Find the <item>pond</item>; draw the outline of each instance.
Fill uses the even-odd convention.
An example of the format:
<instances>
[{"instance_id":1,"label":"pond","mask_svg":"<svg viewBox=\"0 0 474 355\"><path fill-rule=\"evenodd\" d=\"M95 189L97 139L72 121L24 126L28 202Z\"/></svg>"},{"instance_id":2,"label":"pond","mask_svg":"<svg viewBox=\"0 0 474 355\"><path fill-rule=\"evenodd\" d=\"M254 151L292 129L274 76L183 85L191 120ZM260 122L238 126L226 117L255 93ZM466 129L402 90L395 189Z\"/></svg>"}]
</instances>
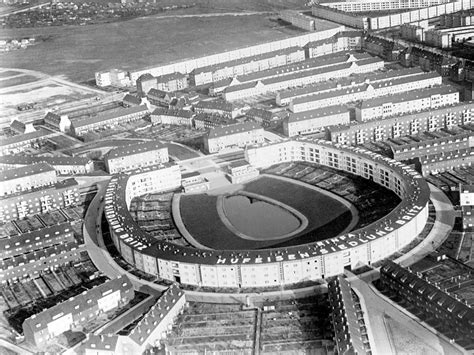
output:
<instances>
[{"instance_id":1,"label":"pond","mask_svg":"<svg viewBox=\"0 0 474 355\"><path fill-rule=\"evenodd\" d=\"M301 221L292 213L286 209L275 204L254 198L237 194L225 197L223 203L223 208L228 221L240 232L248 236L264 240L276 239L292 232L300 227Z\"/></svg>"}]
</instances>

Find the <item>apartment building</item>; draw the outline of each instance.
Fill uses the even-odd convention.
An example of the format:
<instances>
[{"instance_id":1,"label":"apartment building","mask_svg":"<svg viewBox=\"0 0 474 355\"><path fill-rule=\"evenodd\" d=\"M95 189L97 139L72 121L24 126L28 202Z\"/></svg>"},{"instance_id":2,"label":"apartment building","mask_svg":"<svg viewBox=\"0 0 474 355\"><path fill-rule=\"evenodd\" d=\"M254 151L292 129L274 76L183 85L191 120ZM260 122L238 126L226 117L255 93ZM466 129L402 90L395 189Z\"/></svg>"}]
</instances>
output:
<instances>
[{"instance_id":1,"label":"apartment building","mask_svg":"<svg viewBox=\"0 0 474 355\"><path fill-rule=\"evenodd\" d=\"M58 131L65 133L69 132L71 124L71 122L67 115L60 115L52 112L48 112L44 118L44 121L45 125Z\"/></svg>"},{"instance_id":2,"label":"apartment building","mask_svg":"<svg viewBox=\"0 0 474 355\"><path fill-rule=\"evenodd\" d=\"M134 121L144 117L149 113L148 109L146 105L139 105L141 106L130 107L109 113L100 114L96 116L79 120L74 120L71 125L71 130L73 134L80 137L90 131L123 123Z\"/></svg>"},{"instance_id":3,"label":"apartment building","mask_svg":"<svg viewBox=\"0 0 474 355\"><path fill-rule=\"evenodd\" d=\"M402 92L392 95L374 98L363 101L355 107L355 117L357 121L361 122L394 116L407 114L412 112L416 112L428 110L459 103L459 91L448 85L443 85L438 87L426 88L406 92Z\"/></svg>"},{"instance_id":4,"label":"apartment building","mask_svg":"<svg viewBox=\"0 0 474 355\"><path fill-rule=\"evenodd\" d=\"M241 148L251 144L263 143L264 141L263 128L257 124L249 122L244 122L226 126L211 128L209 132L204 137L204 146L206 151L210 153L215 153L227 148L237 147Z\"/></svg>"},{"instance_id":5,"label":"apartment building","mask_svg":"<svg viewBox=\"0 0 474 355\"><path fill-rule=\"evenodd\" d=\"M59 175L67 175L86 174L91 173L94 169L94 165L91 159L84 157L44 156L35 156L13 155L8 155L4 156L0 156L0 170L16 169L17 168L29 166L40 163L46 163L53 167Z\"/></svg>"},{"instance_id":6,"label":"apartment building","mask_svg":"<svg viewBox=\"0 0 474 355\"><path fill-rule=\"evenodd\" d=\"M215 114L200 113L195 115L193 119L194 123L194 128L199 129L209 129L217 127L232 125L238 123L238 121L228 118L228 117Z\"/></svg>"},{"instance_id":7,"label":"apartment building","mask_svg":"<svg viewBox=\"0 0 474 355\"><path fill-rule=\"evenodd\" d=\"M222 100L212 100L208 101L200 101L193 105L195 113L215 114L232 119L236 118L240 114L240 110L233 104L229 102Z\"/></svg>"},{"instance_id":8,"label":"apartment building","mask_svg":"<svg viewBox=\"0 0 474 355\"><path fill-rule=\"evenodd\" d=\"M54 135L56 133L49 132L44 129L40 129L34 132L17 135L11 137L3 138L0 142L0 156L19 153L23 152L27 149L31 147L37 147L48 138Z\"/></svg>"},{"instance_id":9,"label":"apartment building","mask_svg":"<svg viewBox=\"0 0 474 355\"><path fill-rule=\"evenodd\" d=\"M189 110L172 109L160 108L156 108L151 114L151 122L153 125L160 124L177 125L189 127L193 127L193 120L194 112Z\"/></svg>"},{"instance_id":10,"label":"apartment building","mask_svg":"<svg viewBox=\"0 0 474 355\"><path fill-rule=\"evenodd\" d=\"M23 329L25 340L34 345L41 346L48 344L54 338L69 330L85 325L101 314L109 312L124 306L132 300L134 296L133 286L127 276L123 275L116 279L110 280L69 299L50 308L34 315L26 319L23 323Z\"/></svg>"},{"instance_id":11,"label":"apartment building","mask_svg":"<svg viewBox=\"0 0 474 355\"><path fill-rule=\"evenodd\" d=\"M190 78L193 85L197 86L219 81L224 79L259 71L269 69L288 64L305 60L305 54L303 48L296 46L281 49L252 56L219 63L194 69L190 74Z\"/></svg>"},{"instance_id":12,"label":"apartment building","mask_svg":"<svg viewBox=\"0 0 474 355\"><path fill-rule=\"evenodd\" d=\"M326 39L321 39L316 41L312 41L305 45L304 47L307 58L316 58L322 56L331 54L335 54L339 52L346 51L361 50L363 41L363 31L344 31L339 33L338 33L331 37Z\"/></svg>"},{"instance_id":13,"label":"apartment building","mask_svg":"<svg viewBox=\"0 0 474 355\"><path fill-rule=\"evenodd\" d=\"M37 164L11 169L0 172L0 196L6 196L27 191L46 186L51 186L57 182L57 177L55 169L51 165L44 163L37 163Z\"/></svg>"},{"instance_id":14,"label":"apartment building","mask_svg":"<svg viewBox=\"0 0 474 355\"><path fill-rule=\"evenodd\" d=\"M393 117L380 120L357 123L341 126L332 126L327 129L328 139L335 143L354 145L362 144L371 141L377 141L409 135L413 135L423 131L435 131L444 128L448 128L459 125L464 125L473 122L474 118L474 102L462 103L450 106L403 116Z\"/></svg>"},{"instance_id":15,"label":"apartment building","mask_svg":"<svg viewBox=\"0 0 474 355\"><path fill-rule=\"evenodd\" d=\"M0 198L0 222L5 222L11 220L21 219L29 215L41 213L45 213L51 210L75 206L80 203L80 194L77 182L73 179L67 179L50 186L45 187L36 190L18 193Z\"/></svg>"},{"instance_id":16,"label":"apartment building","mask_svg":"<svg viewBox=\"0 0 474 355\"><path fill-rule=\"evenodd\" d=\"M463 230L470 232L474 231L474 185L463 185L465 184L459 186L460 196L460 204L462 213L463 225Z\"/></svg>"},{"instance_id":17,"label":"apartment building","mask_svg":"<svg viewBox=\"0 0 474 355\"><path fill-rule=\"evenodd\" d=\"M408 0L410 1L402 0L369 0L343 1L321 0L317 2L322 5L342 11L351 13L356 12L384 11L393 10L415 9L420 8L444 4L450 2L449 0Z\"/></svg>"},{"instance_id":18,"label":"apartment building","mask_svg":"<svg viewBox=\"0 0 474 355\"><path fill-rule=\"evenodd\" d=\"M442 84L442 78L437 72L430 72L408 77L396 78L389 81L379 82L366 84L366 83L348 88L343 88L329 92L318 93L303 97L296 98L290 102L290 111L297 112L306 111L331 105L340 105L360 100L365 100L388 95L392 95L397 93L410 91Z\"/></svg>"},{"instance_id":19,"label":"apartment building","mask_svg":"<svg viewBox=\"0 0 474 355\"><path fill-rule=\"evenodd\" d=\"M290 113L288 117L283 120L283 131L286 136L291 137L299 135L315 133L323 131L326 127L334 125L344 125L350 123L350 112L345 106L329 106L328 107L318 108L318 109L296 113Z\"/></svg>"},{"instance_id":20,"label":"apartment building","mask_svg":"<svg viewBox=\"0 0 474 355\"><path fill-rule=\"evenodd\" d=\"M133 144L117 148L111 150L104 156L104 160L107 172L110 174L114 174L154 165L158 165L169 161L168 150L167 146L157 141L150 141L141 143Z\"/></svg>"},{"instance_id":21,"label":"apartment building","mask_svg":"<svg viewBox=\"0 0 474 355\"><path fill-rule=\"evenodd\" d=\"M419 157L415 163L415 167L421 172L423 176L427 176L431 174L436 174L455 169L472 166L474 159L474 147L471 148L459 149L441 153L430 154Z\"/></svg>"}]
</instances>

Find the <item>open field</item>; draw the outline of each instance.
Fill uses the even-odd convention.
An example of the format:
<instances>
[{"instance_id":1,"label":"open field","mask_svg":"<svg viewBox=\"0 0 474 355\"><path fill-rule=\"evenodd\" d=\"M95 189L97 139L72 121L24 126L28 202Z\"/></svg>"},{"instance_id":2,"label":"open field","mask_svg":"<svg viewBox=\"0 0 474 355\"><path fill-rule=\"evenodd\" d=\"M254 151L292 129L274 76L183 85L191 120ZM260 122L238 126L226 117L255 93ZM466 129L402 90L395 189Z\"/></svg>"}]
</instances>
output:
<instances>
[{"instance_id":1,"label":"open field","mask_svg":"<svg viewBox=\"0 0 474 355\"><path fill-rule=\"evenodd\" d=\"M153 17L139 18L128 21L100 25L33 28L28 28L2 31L2 37L36 37L43 40L25 51L14 51L1 54L0 59L2 66L36 70L40 70L51 75L64 75L72 81L81 82L93 79L94 72L116 67L130 70L224 51L272 40L276 40L303 33L299 30L290 26L284 26L272 20L270 15L252 15L246 16L188 17ZM32 60L32 58L40 58L43 60Z\"/></svg>"}]
</instances>

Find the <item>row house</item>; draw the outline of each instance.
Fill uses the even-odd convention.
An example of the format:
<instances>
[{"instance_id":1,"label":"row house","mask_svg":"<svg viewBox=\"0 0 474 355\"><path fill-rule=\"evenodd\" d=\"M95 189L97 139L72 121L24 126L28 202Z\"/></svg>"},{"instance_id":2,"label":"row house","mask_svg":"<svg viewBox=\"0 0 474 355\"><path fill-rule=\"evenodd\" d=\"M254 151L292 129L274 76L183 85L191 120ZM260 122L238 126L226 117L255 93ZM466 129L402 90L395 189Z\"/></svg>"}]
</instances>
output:
<instances>
[{"instance_id":1,"label":"row house","mask_svg":"<svg viewBox=\"0 0 474 355\"><path fill-rule=\"evenodd\" d=\"M231 119L235 119L239 114L240 116L240 111L238 107L231 103L223 100L212 100L210 101L199 101L193 106L196 113L217 114Z\"/></svg>"},{"instance_id":2,"label":"row house","mask_svg":"<svg viewBox=\"0 0 474 355\"><path fill-rule=\"evenodd\" d=\"M474 147L474 133L470 132L466 132L458 133L446 136L436 136L434 131L431 135L434 139L425 140L418 142L399 144L391 144L391 149L394 159L400 161L410 160L416 158L429 155L446 153L453 151Z\"/></svg>"},{"instance_id":3,"label":"row house","mask_svg":"<svg viewBox=\"0 0 474 355\"><path fill-rule=\"evenodd\" d=\"M44 118L44 122L45 126L49 127L57 131L61 132L66 133L70 131L71 122L67 115L60 115L53 112L48 112Z\"/></svg>"},{"instance_id":4,"label":"row house","mask_svg":"<svg viewBox=\"0 0 474 355\"><path fill-rule=\"evenodd\" d=\"M275 123L280 121L280 116L278 113L274 113L268 110L256 108L253 108L246 112L245 116L260 124L263 127L269 127Z\"/></svg>"},{"instance_id":5,"label":"row house","mask_svg":"<svg viewBox=\"0 0 474 355\"><path fill-rule=\"evenodd\" d=\"M84 119L72 121L71 130L74 135L79 137L91 131L117 125L123 123L134 121L145 117L149 112L146 105L139 105L141 106L128 107L111 113L107 113Z\"/></svg>"},{"instance_id":6,"label":"row house","mask_svg":"<svg viewBox=\"0 0 474 355\"><path fill-rule=\"evenodd\" d=\"M453 341L467 349L474 349L474 338L472 330L474 325L474 309L468 305L468 301L463 301L458 295L450 293L457 289L468 286L459 283L458 287L452 287L449 291L426 279L422 275L402 267L391 261L386 261L380 270L380 281L385 293L399 300L403 300L403 307L409 307L409 312L416 312L417 316L426 321L436 329Z\"/></svg>"},{"instance_id":7,"label":"row house","mask_svg":"<svg viewBox=\"0 0 474 355\"><path fill-rule=\"evenodd\" d=\"M100 315L113 311L126 305L134 298L134 293L133 286L127 276L123 275L115 279L107 281L67 300L28 318L22 323L23 331L26 341L37 346L44 346L51 343L52 339L69 330L84 326L92 322Z\"/></svg>"},{"instance_id":8,"label":"row house","mask_svg":"<svg viewBox=\"0 0 474 355\"><path fill-rule=\"evenodd\" d=\"M276 98L276 103L280 106L289 105L293 99L309 96L313 94L334 91L345 88L349 88L364 84L383 82L389 81L396 78L404 78L425 73L419 68L405 68L403 69L386 71L382 72L363 74L354 74L349 77L345 77L334 80L327 81L300 88L296 88L278 92Z\"/></svg>"},{"instance_id":9,"label":"row house","mask_svg":"<svg viewBox=\"0 0 474 355\"><path fill-rule=\"evenodd\" d=\"M68 222L31 231L21 234L13 236L9 236L0 239L0 260L1 260L28 253L34 250L39 250L57 244L74 241L74 231L70 223Z\"/></svg>"},{"instance_id":10,"label":"row house","mask_svg":"<svg viewBox=\"0 0 474 355\"><path fill-rule=\"evenodd\" d=\"M417 170L421 171L423 176L426 176L432 174L436 174L455 169L463 168L472 166L474 159L474 147L461 149L440 153L423 156L419 157L415 163Z\"/></svg>"},{"instance_id":11,"label":"row house","mask_svg":"<svg viewBox=\"0 0 474 355\"><path fill-rule=\"evenodd\" d=\"M317 133L323 131L326 127L334 125L344 125L350 123L350 112L345 106L330 106L309 111L305 111L297 113L290 113L288 117L283 120L283 131L285 136L292 137L297 135Z\"/></svg>"},{"instance_id":12,"label":"row house","mask_svg":"<svg viewBox=\"0 0 474 355\"><path fill-rule=\"evenodd\" d=\"M204 146L206 151L210 153L215 153L224 149L237 147L241 148L251 144L264 143L264 130L260 125L249 122L245 122L226 126L211 128L209 132L204 137Z\"/></svg>"},{"instance_id":13,"label":"row house","mask_svg":"<svg viewBox=\"0 0 474 355\"><path fill-rule=\"evenodd\" d=\"M290 110L293 112L299 112L324 107L329 105L344 104L360 100L365 100L378 97L429 87L442 84L442 79L440 75L435 72L431 72L404 78L396 78L389 81L366 84L359 85L349 88L344 88L337 90L294 99L290 104Z\"/></svg>"},{"instance_id":14,"label":"row house","mask_svg":"<svg viewBox=\"0 0 474 355\"><path fill-rule=\"evenodd\" d=\"M355 117L357 121L362 122L393 116L406 114L412 112L417 112L455 104L459 103L459 91L447 85L443 85L438 87L426 88L406 92L402 92L397 94L365 100L356 106L355 111Z\"/></svg>"},{"instance_id":15,"label":"row house","mask_svg":"<svg viewBox=\"0 0 474 355\"><path fill-rule=\"evenodd\" d=\"M207 66L194 69L190 74L190 78L193 85L197 86L219 81L224 79L256 72L281 66L296 62L300 62L305 60L305 56L304 49L300 47L291 47L242 58Z\"/></svg>"},{"instance_id":16,"label":"row house","mask_svg":"<svg viewBox=\"0 0 474 355\"><path fill-rule=\"evenodd\" d=\"M323 67L290 74L238 85L230 86L224 90L223 96L227 101L239 100L253 96L265 94L269 92L275 92L294 87L306 85L329 80L329 79L346 77L356 73L362 73L374 71L382 68L384 64L382 60L373 57L355 62L338 64L331 66Z\"/></svg>"},{"instance_id":17,"label":"row house","mask_svg":"<svg viewBox=\"0 0 474 355\"><path fill-rule=\"evenodd\" d=\"M217 127L235 124L237 123L237 121L224 116L219 115L215 114L200 113L195 115L193 120L194 122L194 128L199 129L209 129Z\"/></svg>"},{"instance_id":18,"label":"row house","mask_svg":"<svg viewBox=\"0 0 474 355\"><path fill-rule=\"evenodd\" d=\"M32 250L26 253L14 256L0 260L0 283L26 278L34 278L43 272L48 270L57 268L63 265L78 261L82 259L81 253L87 252L84 245L80 245L74 240L72 241L64 241L59 244L55 244L38 250Z\"/></svg>"},{"instance_id":19,"label":"row house","mask_svg":"<svg viewBox=\"0 0 474 355\"><path fill-rule=\"evenodd\" d=\"M414 135L424 131L436 131L442 128L449 128L460 125L465 125L474 121L474 102L469 103L462 103L450 106L413 114L388 118L379 120L356 123L340 126L332 126L327 129L327 138L335 143L351 145L360 145L368 142L379 141L409 135Z\"/></svg>"},{"instance_id":20,"label":"row house","mask_svg":"<svg viewBox=\"0 0 474 355\"><path fill-rule=\"evenodd\" d=\"M94 169L93 161L91 159L84 157L47 156L35 156L13 155L8 155L6 156L0 156L0 170L5 170L29 166L40 163L46 163L53 167L59 175L67 175L86 174L91 173Z\"/></svg>"},{"instance_id":21,"label":"row house","mask_svg":"<svg viewBox=\"0 0 474 355\"><path fill-rule=\"evenodd\" d=\"M46 131L46 130L42 128L34 132L17 135L10 137L4 138L0 140L0 156L24 152L28 148L33 147L33 148L37 147L48 138L53 136L56 133Z\"/></svg>"},{"instance_id":22,"label":"row house","mask_svg":"<svg viewBox=\"0 0 474 355\"><path fill-rule=\"evenodd\" d=\"M193 125L193 120L194 112L190 110L171 109L163 108L156 108L151 114L151 123L154 125L160 124L175 125L190 127L194 126Z\"/></svg>"},{"instance_id":23,"label":"row house","mask_svg":"<svg viewBox=\"0 0 474 355\"><path fill-rule=\"evenodd\" d=\"M310 42L304 46L307 58L314 58L326 55L334 54L340 52L344 51L361 50L363 41L363 31L343 31L327 39L323 39L315 41Z\"/></svg>"}]
</instances>

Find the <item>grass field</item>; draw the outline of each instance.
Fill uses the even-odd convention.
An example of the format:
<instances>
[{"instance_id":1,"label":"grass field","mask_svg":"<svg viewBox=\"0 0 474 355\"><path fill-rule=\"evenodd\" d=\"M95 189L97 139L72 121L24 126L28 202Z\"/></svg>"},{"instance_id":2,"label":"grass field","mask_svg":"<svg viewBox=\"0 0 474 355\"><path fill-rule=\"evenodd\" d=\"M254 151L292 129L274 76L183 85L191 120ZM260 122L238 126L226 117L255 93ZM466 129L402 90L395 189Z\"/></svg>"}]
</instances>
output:
<instances>
[{"instance_id":1,"label":"grass field","mask_svg":"<svg viewBox=\"0 0 474 355\"><path fill-rule=\"evenodd\" d=\"M20 75L22 76L17 76L10 78L0 80L0 88L5 88L14 86L21 85L34 82L38 80L36 77L29 75Z\"/></svg>"},{"instance_id":2,"label":"grass field","mask_svg":"<svg viewBox=\"0 0 474 355\"><path fill-rule=\"evenodd\" d=\"M81 82L93 79L95 71L109 69L114 67L130 70L209 54L279 39L303 33L303 32L290 26L284 26L272 20L270 15L253 15L249 16L234 16L177 18L149 17L102 25L31 28L3 30L1 37L34 37L42 39L25 51L14 51L2 54L1 62L3 67L29 69L41 71L51 75L64 75L72 81Z\"/></svg>"},{"instance_id":3,"label":"grass field","mask_svg":"<svg viewBox=\"0 0 474 355\"><path fill-rule=\"evenodd\" d=\"M351 213L345 206L330 197L311 189L284 181L266 177L262 177L245 185L244 190L272 198L294 208L308 218L308 227L300 233L285 240L275 241L253 241L241 239L233 234L224 224L219 217L216 206L217 196L210 196L205 194L197 195L182 195L180 209L183 222L189 232L202 244L215 249L259 249L269 247L295 245L328 238L338 235L350 223Z\"/></svg>"}]
</instances>

